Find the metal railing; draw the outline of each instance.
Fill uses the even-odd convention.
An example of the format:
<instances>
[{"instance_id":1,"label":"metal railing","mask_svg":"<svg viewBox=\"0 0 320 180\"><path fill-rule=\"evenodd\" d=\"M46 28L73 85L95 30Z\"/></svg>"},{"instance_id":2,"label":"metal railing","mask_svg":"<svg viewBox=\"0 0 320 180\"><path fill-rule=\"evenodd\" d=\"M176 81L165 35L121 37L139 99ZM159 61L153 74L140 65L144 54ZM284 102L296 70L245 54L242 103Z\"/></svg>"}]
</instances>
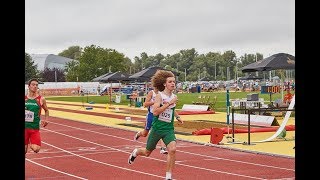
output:
<instances>
[{"instance_id":1,"label":"metal railing","mask_svg":"<svg viewBox=\"0 0 320 180\"><path fill-rule=\"evenodd\" d=\"M287 107L277 108L260 108L260 107L257 109L239 108L232 108L231 118L232 128L232 142L235 142L235 135L234 130L235 132L234 123L234 115L235 111L245 112L245 114L248 114L248 125L247 123L248 129L248 134L247 145L251 145L251 134L250 118L250 114L254 113L255 112L259 112L260 115L262 111L264 113L268 111L272 112L273 111L295 111L295 109L288 109Z\"/></svg>"}]
</instances>

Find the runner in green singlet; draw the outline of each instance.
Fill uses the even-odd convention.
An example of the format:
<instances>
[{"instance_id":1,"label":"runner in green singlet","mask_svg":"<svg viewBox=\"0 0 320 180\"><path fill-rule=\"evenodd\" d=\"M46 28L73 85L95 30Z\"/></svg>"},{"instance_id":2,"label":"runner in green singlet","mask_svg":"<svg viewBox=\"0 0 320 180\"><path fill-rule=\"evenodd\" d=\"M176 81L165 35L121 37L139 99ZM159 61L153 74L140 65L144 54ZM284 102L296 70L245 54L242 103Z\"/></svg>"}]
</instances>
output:
<instances>
[{"instance_id":1,"label":"runner in green singlet","mask_svg":"<svg viewBox=\"0 0 320 180\"><path fill-rule=\"evenodd\" d=\"M40 129L40 124L43 128L44 127L48 124L47 120L49 116L49 112L48 107L47 107L45 98L41 96L37 93L38 89L38 85L39 83L37 79L31 79L28 83L28 93L25 97L25 153L27 153L29 143L30 145L30 149L37 153L40 151L41 144ZM45 119L43 120L40 119L41 111L41 109L44 109L45 113Z\"/></svg>"},{"instance_id":2,"label":"runner in green singlet","mask_svg":"<svg viewBox=\"0 0 320 180\"><path fill-rule=\"evenodd\" d=\"M157 88L159 92L156 96L153 110L154 118L149 136L148 136L146 148L137 148L133 150L129 157L128 162L131 165L137 156L149 156L156 147L157 143L161 138L166 145L168 152L166 171L166 180L172 179L172 171L175 163L176 143L176 138L174 132L174 116L182 125L183 123L182 119L178 115L175 110L177 100L177 96L172 92L175 90L176 84L174 75L172 72L164 70L158 70L155 74L151 79L153 86Z\"/></svg>"}]
</instances>

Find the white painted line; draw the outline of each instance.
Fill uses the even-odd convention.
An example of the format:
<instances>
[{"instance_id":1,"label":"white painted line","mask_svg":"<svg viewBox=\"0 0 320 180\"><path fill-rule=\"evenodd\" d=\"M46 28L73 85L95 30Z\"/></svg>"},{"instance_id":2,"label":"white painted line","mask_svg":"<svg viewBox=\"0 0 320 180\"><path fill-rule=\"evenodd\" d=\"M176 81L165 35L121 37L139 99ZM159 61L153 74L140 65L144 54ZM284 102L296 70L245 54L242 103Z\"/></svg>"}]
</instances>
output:
<instances>
[{"instance_id":1,"label":"white painted line","mask_svg":"<svg viewBox=\"0 0 320 180\"><path fill-rule=\"evenodd\" d=\"M71 174L61 171L58 170L47 166L41 164L33 161L27 158L25 159L30 162L40 166L51 170L57 172L67 175L73 177L84 180L89 180L85 178L84 178Z\"/></svg>"},{"instance_id":2,"label":"white painted line","mask_svg":"<svg viewBox=\"0 0 320 180\"><path fill-rule=\"evenodd\" d=\"M60 155L58 156L49 156L45 157L33 158L28 158L32 160L46 159L50 159L62 157L70 157L74 155ZM89 155L100 154L104 153L102 154L117 152L119 151L115 151L109 150L111 151L102 151L90 153L79 153L79 155ZM59 152L61 152L60 150Z\"/></svg>"},{"instance_id":3,"label":"white painted line","mask_svg":"<svg viewBox=\"0 0 320 180\"><path fill-rule=\"evenodd\" d=\"M202 155L204 154L193 153L186 151L178 150L176 151L188 154L192 154L192 155L214 159L224 160L227 161L236 162L240 163L253 165L258 166L267 167L271 168L287 170L291 171L295 171L295 169L291 169L275 166L261 164L244 161L242 161L231 159L218 157L212 156ZM79 128L62 124L58 123L51 122L54 124L55 124L71 128L80 130L94 133L111 137L125 140L132 141L134 140L126 138L119 137L104 133L93 131L87 129ZM147 144L145 143L138 141L136 141L141 143L143 144ZM114 149L114 148L112 149L117 150L119 149ZM107 148L111 148L113 147L109 147ZM60 133L56 132L57 133L59 134ZM123 151L122 151L120 152L125 152ZM47 128L46 130L48 130ZM104 145L103 147L105 147ZM149 156L148 158L150 158Z\"/></svg>"},{"instance_id":4,"label":"white painted line","mask_svg":"<svg viewBox=\"0 0 320 180\"><path fill-rule=\"evenodd\" d=\"M124 170L135 172L142 174L148 175L161 178L165 178L164 177L149 173L144 172L122 167L120 166L118 166L111 164L99 161L89 158L83 156L78 154L73 153L62 148L60 148L51 144L44 142L43 143L47 145L58 149L69 154L71 154L78 157L91 161L101 164L117 168Z\"/></svg>"},{"instance_id":5,"label":"white painted line","mask_svg":"<svg viewBox=\"0 0 320 180\"><path fill-rule=\"evenodd\" d=\"M216 170L210 169L194 166L179 163L175 163L179 165L193 168L198 169L214 172L219 172L217 173L232 175L236 176L249 178L254 179L264 179L262 178L254 177L241 174L231 173L229 172ZM54 133L69 137L79 140L97 145L98 145L119 151L120 152L128 153L128 152L120 150L107 146L90 141L83 139L79 138L69 135L57 132L52 130L46 129L48 131L52 131L50 132ZM108 165L114 167L121 168L123 167L116 166L111 164L105 163L88 158L84 157L83 158L94 161L100 163ZM142 157L150 159L159 161L166 162L166 161L154 158L146 157L142 156ZM142 172L124 168L124 169L140 173L142 173ZM82 157L82 156L69 152L69 153L73 154L76 156ZM56 147L56 148L67 152L69 151L64 150L60 148ZM47 145L54 147L53 145ZM160 177L162 176L158 176L156 177ZM46 144L48 143L43 143ZM194 153L189 153L192 154ZM239 162L241 162L240 160Z\"/></svg>"},{"instance_id":6,"label":"white painted line","mask_svg":"<svg viewBox=\"0 0 320 180\"><path fill-rule=\"evenodd\" d=\"M236 160L228 159L228 161L242 163L258 166L273 168L278 169L286 170L291 171L295 171L295 169L291 169L279 167L275 166L265 165L254 163L247 162ZM190 152L185 152L184 150L184 153L195 155L199 155L198 156L209 158L207 160L209 159L214 160L212 159L227 160L224 158L215 157L199 154L198 154ZM178 150L177 150L177 151L181 152Z\"/></svg>"}]
</instances>

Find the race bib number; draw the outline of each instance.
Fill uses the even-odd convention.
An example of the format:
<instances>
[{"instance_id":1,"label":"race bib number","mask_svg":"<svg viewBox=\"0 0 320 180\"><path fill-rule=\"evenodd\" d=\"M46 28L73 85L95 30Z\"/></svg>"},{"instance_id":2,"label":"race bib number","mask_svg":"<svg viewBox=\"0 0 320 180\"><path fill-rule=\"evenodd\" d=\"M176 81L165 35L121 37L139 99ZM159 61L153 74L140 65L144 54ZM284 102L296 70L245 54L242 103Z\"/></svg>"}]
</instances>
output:
<instances>
[{"instance_id":1,"label":"race bib number","mask_svg":"<svg viewBox=\"0 0 320 180\"><path fill-rule=\"evenodd\" d=\"M34 120L34 112L26 110L25 111L25 121L28 122L33 122Z\"/></svg>"},{"instance_id":2,"label":"race bib number","mask_svg":"<svg viewBox=\"0 0 320 180\"><path fill-rule=\"evenodd\" d=\"M165 122L171 122L173 111L172 109L167 109L160 114L158 119Z\"/></svg>"}]
</instances>

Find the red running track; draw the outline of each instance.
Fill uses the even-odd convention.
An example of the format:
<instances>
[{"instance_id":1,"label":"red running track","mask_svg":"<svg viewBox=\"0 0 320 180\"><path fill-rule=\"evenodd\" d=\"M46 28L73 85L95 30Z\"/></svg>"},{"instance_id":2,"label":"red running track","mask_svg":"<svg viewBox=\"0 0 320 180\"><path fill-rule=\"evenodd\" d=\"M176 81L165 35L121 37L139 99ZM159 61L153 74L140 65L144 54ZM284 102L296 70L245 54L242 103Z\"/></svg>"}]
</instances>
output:
<instances>
[{"instance_id":1,"label":"red running track","mask_svg":"<svg viewBox=\"0 0 320 180\"><path fill-rule=\"evenodd\" d=\"M25 163L25 175L26 179L57 179L61 180L74 179L92 179L96 180L103 179L165 179L166 155L159 154L159 148L153 151L150 157L137 157L132 165L127 164L128 158L132 150L136 147L144 147L146 139L142 137L136 142L132 140L135 132L79 122L75 121L52 117L50 124L45 128L41 129L42 143L42 150L38 153L27 151ZM177 142L176 163L173 173L173 178L185 180L192 179L226 179L230 180L265 179L295 179L295 162L294 158L281 157L237 151L216 147L202 145L178 140Z\"/></svg>"}]
</instances>

